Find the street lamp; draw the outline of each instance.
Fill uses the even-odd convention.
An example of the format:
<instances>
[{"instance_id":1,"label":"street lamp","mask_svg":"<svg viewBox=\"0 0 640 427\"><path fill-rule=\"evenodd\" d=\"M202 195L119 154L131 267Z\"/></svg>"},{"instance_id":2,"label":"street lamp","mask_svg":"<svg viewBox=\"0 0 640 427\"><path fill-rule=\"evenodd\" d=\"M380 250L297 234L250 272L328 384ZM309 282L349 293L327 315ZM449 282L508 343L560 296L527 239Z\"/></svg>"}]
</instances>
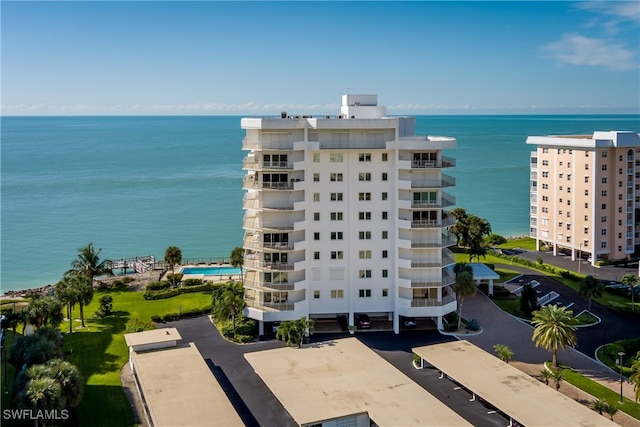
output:
<instances>
[{"instance_id":1,"label":"street lamp","mask_svg":"<svg viewBox=\"0 0 640 427\"><path fill-rule=\"evenodd\" d=\"M622 358L625 354L624 352L620 351L619 353L618 351L619 361L618 359L620 371L620 402L621 404L624 403L623 400L623 394L622 365Z\"/></svg>"}]
</instances>

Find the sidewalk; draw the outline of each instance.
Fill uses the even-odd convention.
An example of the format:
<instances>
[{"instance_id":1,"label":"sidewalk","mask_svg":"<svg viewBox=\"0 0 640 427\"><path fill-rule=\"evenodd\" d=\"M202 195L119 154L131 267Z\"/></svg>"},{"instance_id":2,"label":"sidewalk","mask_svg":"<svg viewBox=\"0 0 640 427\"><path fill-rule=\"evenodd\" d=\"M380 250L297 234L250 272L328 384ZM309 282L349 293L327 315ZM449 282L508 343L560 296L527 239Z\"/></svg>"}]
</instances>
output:
<instances>
[{"instance_id":1,"label":"sidewalk","mask_svg":"<svg viewBox=\"0 0 640 427\"><path fill-rule=\"evenodd\" d=\"M477 318L483 329L481 334L468 336L464 334L458 335L459 339L464 339L492 354L496 353L492 347L496 344L508 345L514 353L513 365L530 375L538 377L544 362L551 359L551 353L541 348L536 347L532 339L533 327L522 321L513 317L500 309L486 296L479 292L474 296L464 299L462 315L468 319ZM593 380L619 393L620 389L619 376L604 365L571 348L564 351L559 351L558 356L559 363L567 364ZM594 401L592 397L563 381L560 391L570 397L584 403ZM613 419L622 426L640 426L640 422L619 411ZM623 381L623 395L632 400L636 399L632 384Z\"/></svg>"}]
</instances>

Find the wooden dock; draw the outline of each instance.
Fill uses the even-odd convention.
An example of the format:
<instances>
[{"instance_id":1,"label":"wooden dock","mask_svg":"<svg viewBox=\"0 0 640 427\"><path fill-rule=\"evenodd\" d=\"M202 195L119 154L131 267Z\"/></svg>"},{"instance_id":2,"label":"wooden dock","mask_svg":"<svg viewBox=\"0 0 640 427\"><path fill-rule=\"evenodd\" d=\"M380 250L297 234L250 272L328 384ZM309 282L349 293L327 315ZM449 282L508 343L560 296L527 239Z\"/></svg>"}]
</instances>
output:
<instances>
[{"instance_id":1,"label":"wooden dock","mask_svg":"<svg viewBox=\"0 0 640 427\"><path fill-rule=\"evenodd\" d=\"M119 260L113 260L109 261L109 267L111 270L116 269L133 269L137 273L141 273L145 272L150 271L154 268L155 262L155 257L151 255L147 256L128 258L122 258Z\"/></svg>"}]
</instances>

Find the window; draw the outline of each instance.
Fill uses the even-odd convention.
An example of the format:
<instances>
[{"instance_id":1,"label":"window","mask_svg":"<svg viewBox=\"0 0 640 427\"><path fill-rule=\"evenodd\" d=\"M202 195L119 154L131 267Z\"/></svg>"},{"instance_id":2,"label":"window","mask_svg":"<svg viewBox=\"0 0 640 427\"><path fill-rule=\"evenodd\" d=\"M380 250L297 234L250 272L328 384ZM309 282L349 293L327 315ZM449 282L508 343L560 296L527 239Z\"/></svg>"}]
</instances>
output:
<instances>
[{"instance_id":1,"label":"window","mask_svg":"<svg viewBox=\"0 0 640 427\"><path fill-rule=\"evenodd\" d=\"M388 218L388 213L387 211L383 211L382 214L382 218L383 220L387 220Z\"/></svg>"},{"instance_id":2,"label":"window","mask_svg":"<svg viewBox=\"0 0 640 427\"><path fill-rule=\"evenodd\" d=\"M343 154L341 153L330 153L330 162L343 162Z\"/></svg>"},{"instance_id":3,"label":"window","mask_svg":"<svg viewBox=\"0 0 640 427\"><path fill-rule=\"evenodd\" d=\"M330 293L331 298L343 298L343 294L344 294L343 290L339 289L341 290L331 290Z\"/></svg>"},{"instance_id":4,"label":"window","mask_svg":"<svg viewBox=\"0 0 640 427\"><path fill-rule=\"evenodd\" d=\"M383 288L382 291L382 297L388 297L388 290L387 288Z\"/></svg>"},{"instance_id":5,"label":"window","mask_svg":"<svg viewBox=\"0 0 640 427\"><path fill-rule=\"evenodd\" d=\"M571 176L571 174L567 174L567 180L570 181L571 179L572 174Z\"/></svg>"},{"instance_id":6,"label":"window","mask_svg":"<svg viewBox=\"0 0 640 427\"><path fill-rule=\"evenodd\" d=\"M314 212L314 221L319 221L320 219L320 213L318 212Z\"/></svg>"},{"instance_id":7,"label":"window","mask_svg":"<svg viewBox=\"0 0 640 427\"><path fill-rule=\"evenodd\" d=\"M601 207L602 210L606 210L607 206L606 203L603 203Z\"/></svg>"},{"instance_id":8,"label":"window","mask_svg":"<svg viewBox=\"0 0 640 427\"><path fill-rule=\"evenodd\" d=\"M622 207L618 207L618 213L622 213Z\"/></svg>"},{"instance_id":9,"label":"window","mask_svg":"<svg viewBox=\"0 0 640 427\"><path fill-rule=\"evenodd\" d=\"M602 177L601 179L601 183L604 184L608 183L607 182L607 177Z\"/></svg>"},{"instance_id":10,"label":"window","mask_svg":"<svg viewBox=\"0 0 640 427\"><path fill-rule=\"evenodd\" d=\"M569 230L570 232L571 228L571 224L569 223L567 223L567 230Z\"/></svg>"},{"instance_id":11,"label":"window","mask_svg":"<svg viewBox=\"0 0 640 427\"><path fill-rule=\"evenodd\" d=\"M548 201L548 196L543 195L542 197L542 201Z\"/></svg>"},{"instance_id":12,"label":"window","mask_svg":"<svg viewBox=\"0 0 640 427\"><path fill-rule=\"evenodd\" d=\"M382 153L382 161L384 162L388 161L388 153Z\"/></svg>"},{"instance_id":13,"label":"window","mask_svg":"<svg viewBox=\"0 0 640 427\"><path fill-rule=\"evenodd\" d=\"M549 176L549 172L547 171L543 171L542 173L542 177L545 178L547 178Z\"/></svg>"},{"instance_id":14,"label":"window","mask_svg":"<svg viewBox=\"0 0 640 427\"><path fill-rule=\"evenodd\" d=\"M607 166L608 165L604 164L601 166L601 170L603 171L606 171L607 170Z\"/></svg>"},{"instance_id":15,"label":"window","mask_svg":"<svg viewBox=\"0 0 640 427\"><path fill-rule=\"evenodd\" d=\"M584 217L584 221L588 221L588 215L585 215Z\"/></svg>"},{"instance_id":16,"label":"window","mask_svg":"<svg viewBox=\"0 0 640 427\"><path fill-rule=\"evenodd\" d=\"M361 250L363 251L359 251L359 259L371 259L371 250Z\"/></svg>"},{"instance_id":17,"label":"window","mask_svg":"<svg viewBox=\"0 0 640 427\"><path fill-rule=\"evenodd\" d=\"M331 251L331 259L343 259L343 251Z\"/></svg>"},{"instance_id":18,"label":"window","mask_svg":"<svg viewBox=\"0 0 640 427\"><path fill-rule=\"evenodd\" d=\"M371 231L360 231L359 234L359 239L362 240L367 240L371 239Z\"/></svg>"},{"instance_id":19,"label":"window","mask_svg":"<svg viewBox=\"0 0 640 427\"><path fill-rule=\"evenodd\" d=\"M602 190L601 192L601 196L604 197L608 196L607 195L607 191L606 190Z\"/></svg>"},{"instance_id":20,"label":"window","mask_svg":"<svg viewBox=\"0 0 640 427\"><path fill-rule=\"evenodd\" d=\"M371 153L359 153L359 161L362 162L370 162L371 160Z\"/></svg>"},{"instance_id":21,"label":"window","mask_svg":"<svg viewBox=\"0 0 640 427\"><path fill-rule=\"evenodd\" d=\"M589 227L584 227L584 234L588 234L589 232Z\"/></svg>"},{"instance_id":22,"label":"window","mask_svg":"<svg viewBox=\"0 0 640 427\"><path fill-rule=\"evenodd\" d=\"M623 169L621 168L620 167L619 172L620 175L623 174Z\"/></svg>"},{"instance_id":23,"label":"window","mask_svg":"<svg viewBox=\"0 0 640 427\"><path fill-rule=\"evenodd\" d=\"M371 220L371 212L359 212L359 220Z\"/></svg>"},{"instance_id":24,"label":"window","mask_svg":"<svg viewBox=\"0 0 640 427\"><path fill-rule=\"evenodd\" d=\"M607 217L606 216L602 216L601 218L601 222L604 223L608 222L607 221Z\"/></svg>"},{"instance_id":25,"label":"window","mask_svg":"<svg viewBox=\"0 0 640 427\"><path fill-rule=\"evenodd\" d=\"M567 205L571 205L571 200L569 199L567 199Z\"/></svg>"},{"instance_id":26,"label":"window","mask_svg":"<svg viewBox=\"0 0 640 427\"><path fill-rule=\"evenodd\" d=\"M331 232L331 240L342 240L343 238L343 232Z\"/></svg>"},{"instance_id":27,"label":"window","mask_svg":"<svg viewBox=\"0 0 640 427\"><path fill-rule=\"evenodd\" d=\"M584 195L587 196L589 195L589 190L587 189L585 190L584 191Z\"/></svg>"},{"instance_id":28,"label":"window","mask_svg":"<svg viewBox=\"0 0 640 427\"><path fill-rule=\"evenodd\" d=\"M314 240L318 241L319 239L320 241L320 233L318 232L314 232Z\"/></svg>"},{"instance_id":29,"label":"window","mask_svg":"<svg viewBox=\"0 0 640 427\"><path fill-rule=\"evenodd\" d=\"M543 154L547 154L548 152L548 148L543 148L542 150Z\"/></svg>"},{"instance_id":30,"label":"window","mask_svg":"<svg viewBox=\"0 0 640 427\"><path fill-rule=\"evenodd\" d=\"M382 231L382 239L388 239L388 231Z\"/></svg>"},{"instance_id":31,"label":"window","mask_svg":"<svg viewBox=\"0 0 640 427\"><path fill-rule=\"evenodd\" d=\"M330 215L332 221L339 221L343 220L343 212L331 212Z\"/></svg>"},{"instance_id":32,"label":"window","mask_svg":"<svg viewBox=\"0 0 640 427\"><path fill-rule=\"evenodd\" d=\"M559 163L559 166L562 166L563 164L563 163L561 160Z\"/></svg>"},{"instance_id":33,"label":"window","mask_svg":"<svg viewBox=\"0 0 640 427\"><path fill-rule=\"evenodd\" d=\"M315 182L319 182L320 180L320 174L318 173L314 173L313 176L313 181Z\"/></svg>"},{"instance_id":34,"label":"window","mask_svg":"<svg viewBox=\"0 0 640 427\"><path fill-rule=\"evenodd\" d=\"M319 299L320 297L320 291L318 290L314 290L314 299Z\"/></svg>"},{"instance_id":35,"label":"window","mask_svg":"<svg viewBox=\"0 0 640 427\"><path fill-rule=\"evenodd\" d=\"M320 252L314 252L314 260L319 260L320 258Z\"/></svg>"},{"instance_id":36,"label":"window","mask_svg":"<svg viewBox=\"0 0 640 427\"><path fill-rule=\"evenodd\" d=\"M571 193L571 187L567 187L567 193Z\"/></svg>"},{"instance_id":37,"label":"window","mask_svg":"<svg viewBox=\"0 0 640 427\"><path fill-rule=\"evenodd\" d=\"M388 174L385 172L383 172L382 175L382 181L387 181L388 179Z\"/></svg>"},{"instance_id":38,"label":"window","mask_svg":"<svg viewBox=\"0 0 640 427\"><path fill-rule=\"evenodd\" d=\"M618 187L622 188L621 187L623 186L623 182L621 181L618 182Z\"/></svg>"},{"instance_id":39,"label":"window","mask_svg":"<svg viewBox=\"0 0 640 427\"><path fill-rule=\"evenodd\" d=\"M343 174L341 173L331 173L330 176L330 181L333 182L342 182L343 180Z\"/></svg>"},{"instance_id":40,"label":"window","mask_svg":"<svg viewBox=\"0 0 640 427\"><path fill-rule=\"evenodd\" d=\"M605 248L607 247L607 243L606 241L602 241L601 244L601 248Z\"/></svg>"},{"instance_id":41,"label":"window","mask_svg":"<svg viewBox=\"0 0 640 427\"><path fill-rule=\"evenodd\" d=\"M383 278L387 278L388 276L388 271L387 269L383 269L382 272L382 276Z\"/></svg>"},{"instance_id":42,"label":"window","mask_svg":"<svg viewBox=\"0 0 640 427\"><path fill-rule=\"evenodd\" d=\"M371 278L371 270L359 270L359 278ZM367 297L371 297L370 292L369 290L369 295L367 295Z\"/></svg>"},{"instance_id":43,"label":"window","mask_svg":"<svg viewBox=\"0 0 640 427\"><path fill-rule=\"evenodd\" d=\"M563 190L563 186L559 186L559 191L562 191Z\"/></svg>"},{"instance_id":44,"label":"window","mask_svg":"<svg viewBox=\"0 0 640 427\"><path fill-rule=\"evenodd\" d=\"M342 201L343 199L343 193L331 193L330 198L331 201Z\"/></svg>"},{"instance_id":45,"label":"window","mask_svg":"<svg viewBox=\"0 0 640 427\"><path fill-rule=\"evenodd\" d=\"M585 176L584 181L586 183L590 182L589 181L589 176Z\"/></svg>"},{"instance_id":46,"label":"window","mask_svg":"<svg viewBox=\"0 0 640 427\"><path fill-rule=\"evenodd\" d=\"M371 297L371 290L369 289L360 289L359 292L359 297L363 298L366 297Z\"/></svg>"},{"instance_id":47,"label":"window","mask_svg":"<svg viewBox=\"0 0 640 427\"><path fill-rule=\"evenodd\" d=\"M388 193L386 192L382 192L381 200L385 201L388 200Z\"/></svg>"},{"instance_id":48,"label":"window","mask_svg":"<svg viewBox=\"0 0 640 427\"><path fill-rule=\"evenodd\" d=\"M371 173L359 173L359 181L371 181Z\"/></svg>"},{"instance_id":49,"label":"window","mask_svg":"<svg viewBox=\"0 0 640 427\"><path fill-rule=\"evenodd\" d=\"M607 158L607 152L605 152L603 151L601 155L602 158Z\"/></svg>"},{"instance_id":50,"label":"window","mask_svg":"<svg viewBox=\"0 0 640 427\"><path fill-rule=\"evenodd\" d=\"M313 193L313 199L315 202L320 201L320 194L318 193Z\"/></svg>"},{"instance_id":51,"label":"window","mask_svg":"<svg viewBox=\"0 0 640 427\"><path fill-rule=\"evenodd\" d=\"M571 162L567 162L567 167L570 168L571 166Z\"/></svg>"},{"instance_id":52,"label":"window","mask_svg":"<svg viewBox=\"0 0 640 427\"><path fill-rule=\"evenodd\" d=\"M618 226L622 226L622 220L618 220Z\"/></svg>"},{"instance_id":53,"label":"window","mask_svg":"<svg viewBox=\"0 0 640 427\"><path fill-rule=\"evenodd\" d=\"M590 208L589 207L589 206L588 202L585 202L584 207L586 209Z\"/></svg>"},{"instance_id":54,"label":"window","mask_svg":"<svg viewBox=\"0 0 640 427\"><path fill-rule=\"evenodd\" d=\"M607 235L607 230L608 229L604 228L602 229L601 230L601 235L603 236Z\"/></svg>"},{"instance_id":55,"label":"window","mask_svg":"<svg viewBox=\"0 0 640 427\"><path fill-rule=\"evenodd\" d=\"M313 162L316 163L320 162L320 153L314 153L313 156Z\"/></svg>"},{"instance_id":56,"label":"window","mask_svg":"<svg viewBox=\"0 0 640 427\"><path fill-rule=\"evenodd\" d=\"M622 250L622 246L618 246L618 252L621 252Z\"/></svg>"},{"instance_id":57,"label":"window","mask_svg":"<svg viewBox=\"0 0 640 427\"><path fill-rule=\"evenodd\" d=\"M542 183L542 189L548 189L548 184L544 183L543 185Z\"/></svg>"},{"instance_id":58,"label":"window","mask_svg":"<svg viewBox=\"0 0 640 427\"><path fill-rule=\"evenodd\" d=\"M618 200L622 200L623 199L622 194L618 194Z\"/></svg>"},{"instance_id":59,"label":"window","mask_svg":"<svg viewBox=\"0 0 640 427\"><path fill-rule=\"evenodd\" d=\"M370 201L371 199L371 193L367 192L363 192L359 193L359 200L362 201Z\"/></svg>"},{"instance_id":60,"label":"window","mask_svg":"<svg viewBox=\"0 0 640 427\"><path fill-rule=\"evenodd\" d=\"M543 166L548 166L549 163L548 160L543 160L542 163Z\"/></svg>"},{"instance_id":61,"label":"window","mask_svg":"<svg viewBox=\"0 0 640 427\"><path fill-rule=\"evenodd\" d=\"M388 250L383 250L382 253L382 258L388 258Z\"/></svg>"}]
</instances>

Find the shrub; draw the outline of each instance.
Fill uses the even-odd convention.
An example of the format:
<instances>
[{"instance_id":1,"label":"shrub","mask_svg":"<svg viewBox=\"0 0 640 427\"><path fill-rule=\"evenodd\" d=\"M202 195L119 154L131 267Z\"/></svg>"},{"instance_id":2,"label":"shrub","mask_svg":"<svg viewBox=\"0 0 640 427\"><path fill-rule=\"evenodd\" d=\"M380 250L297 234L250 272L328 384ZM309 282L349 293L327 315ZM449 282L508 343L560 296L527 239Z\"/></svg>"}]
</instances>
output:
<instances>
[{"instance_id":1,"label":"shrub","mask_svg":"<svg viewBox=\"0 0 640 427\"><path fill-rule=\"evenodd\" d=\"M500 235L496 234L490 234L490 235L486 237L485 242L490 245L499 245L503 244L507 242L506 238Z\"/></svg>"},{"instance_id":2,"label":"shrub","mask_svg":"<svg viewBox=\"0 0 640 427\"><path fill-rule=\"evenodd\" d=\"M422 358L418 355L414 353L413 356L413 361L414 365L418 366L422 366L421 365Z\"/></svg>"},{"instance_id":3,"label":"shrub","mask_svg":"<svg viewBox=\"0 0 640 427\"><path fill-rule=\"evenodd\" d=\"M170 283L166 281L153 281L155 282L151 282L146 285L145 290L150 291L155 291L167 289L170 287Z\"/></svg>"},{"instance_id":4,"label":"shrub","mask_svg":"<svg viewBox=\"0 0 640 427\"><path fill-rule=\"evenodd\" d=\"M170 273L172 274L167 274L166 279L171 285L172 286L178 286L178 285L182 279L183 275L182 273Z\"/></svg>"},{"instance_id":5,"label":"shrub","mask_svg":"<svg viewBox=\"0 0 640 427\"><path fill-rule=\"evenodd\" d=\"M132 333L156 329L156 326L152 322L148 321L144 321L140 319L134 318L127 321L125 329L127 333Z\"/></svg>"},{"instance_id":6,"label":"shrub","mask_svg":"<svg viewBox=\"0 0 640 427\"><path fill-rule=\"evenodd\" d=\"M198 286L202 285L203 283L204 282L200 279L197 279L191 278L183 281L183 286L187 287Z\"/></svg>"},{"instance_id":7,"label":"shrub","mask_svg":"<svg viewBox=\"0 0 640 427\"><path fill-rule=\"evenodd\" d=\"M493 292L494 290L493 297L496 298L500 298L504 299L507 298L511 298L512 295L510 291L503 286L494 286Z\"/></svg>"},{"instance_id":8,"label":"shrub","mask_svg":"<svg viewBox=\"0 0 640 427\"><path fill-rule=\"evenodd\" d=\"M190 293L208 291L212 291L220 285L210 283L206 283L201 285L177 288L166 289L158 290L160 291L146 290L143 294L143 299L148 300L167 299L183 293Z\"/></svg>"},{"instance_id":9,"label":"shrub","mask_svg":"<svg viewBox=\"0 0 640 427\"><path fill-rule=\"evenodd\" d=\"M472 319L468 321L466 325L466 329L472 331L477 331L480 329L480 325L478 320L476 319Z\"/></svg>"}]
</instances>

